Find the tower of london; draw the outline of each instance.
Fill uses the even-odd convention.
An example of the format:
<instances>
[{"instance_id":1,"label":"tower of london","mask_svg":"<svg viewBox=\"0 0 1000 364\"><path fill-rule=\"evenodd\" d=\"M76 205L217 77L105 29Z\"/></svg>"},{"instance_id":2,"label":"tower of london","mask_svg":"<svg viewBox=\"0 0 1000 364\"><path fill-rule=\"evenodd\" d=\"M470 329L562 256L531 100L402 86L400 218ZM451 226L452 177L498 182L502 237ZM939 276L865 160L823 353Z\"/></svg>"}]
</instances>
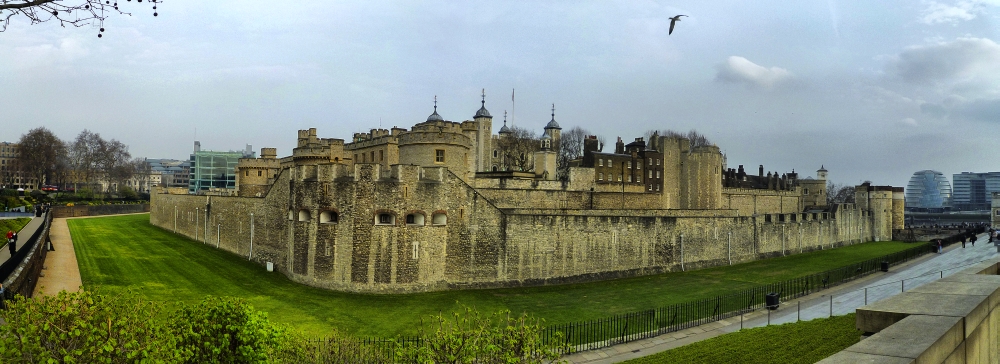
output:
<instances>
[{"instance_id":1,"label":"tower of london","mask_svg":"<svg viewBox=\"0 0 1000 364\"><path fill-rule=\"evenodd\" d=\"M694 145L684 137L655 135L626 143L620 138L607 152L593 135L583 139L582 155L559 172L558 153L564 140L554 112L530 146L511 143L511 130L505 122L497 134L484 97L480 108L462 123L446 120L437 110L408 129L395 127L354 134L350 140L320 137L318 129L299 130L292 154L279 158L276 148L261 148L260 157L241 159L237 167L237 187L234 195L191 195L162 189L152 194L151 223L271 266L297 282L330 289L357 292L389 293L489 287L505 287L578 282L719 266L869 241L889 240L903 224L902 187L859 185L855 204L826 205L826 169L821 167L815 177L799 178L796 172L750 171L728 167L718 145Z\"/></svg>"}]
</instances>

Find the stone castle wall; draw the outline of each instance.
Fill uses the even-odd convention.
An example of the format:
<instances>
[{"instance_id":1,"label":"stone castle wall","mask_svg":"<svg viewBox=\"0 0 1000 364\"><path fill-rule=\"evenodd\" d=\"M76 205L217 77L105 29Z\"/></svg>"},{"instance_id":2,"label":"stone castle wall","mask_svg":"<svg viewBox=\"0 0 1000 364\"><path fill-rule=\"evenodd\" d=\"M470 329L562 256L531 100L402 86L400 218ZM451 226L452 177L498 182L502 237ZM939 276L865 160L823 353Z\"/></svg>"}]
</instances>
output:
<instances>
[{"instance_id":1,"label":"stone castle wall","mask_svg":"<svg viewBox=\"0 0 1000 364\"><path fill-rule=\"evenodd\" d=\"M736 209L741 216L750 216L760 214L770 214L793 213L802 211L801 196L798 191L780 191L761 189L735 188L723 188L721 194L721 208Z\"/></svg>"},{"instance_id":2,"label":"stone castle wall","mask_svg":"<svg viewBox=\"0 0 1000 364\"><path fill-rule=\"evenodd\" d=\"M374 164L357 164L349 172L344 165L301 166L284 170L266 196L260 198L153 194L151 223L260 263L273 262L277 270L302 283L335 290L378 293L428 291L461 288L502 287L584 281L699 268L737 263L872 240L869 218L856 205L840 205L833 214L785 213L745 216L737 209L718 210L636 209L634 204L660 200L656 194L624 194L637 200L620 209L621 194L508 190L474 189L445 168L428 168L398 165L386 170ZM554 201L565 196L565 207L518 209L513 197ZM424 223L406 224L406 215L421 215ZM393 215L393 223L380 224L379 214ZM576 207L588 203L590 194L601 207ZM251 258L251 214L253 214L253 252ZM445 215L445 223L435 224L436 215Z\"/></svg>"}]
</instances>

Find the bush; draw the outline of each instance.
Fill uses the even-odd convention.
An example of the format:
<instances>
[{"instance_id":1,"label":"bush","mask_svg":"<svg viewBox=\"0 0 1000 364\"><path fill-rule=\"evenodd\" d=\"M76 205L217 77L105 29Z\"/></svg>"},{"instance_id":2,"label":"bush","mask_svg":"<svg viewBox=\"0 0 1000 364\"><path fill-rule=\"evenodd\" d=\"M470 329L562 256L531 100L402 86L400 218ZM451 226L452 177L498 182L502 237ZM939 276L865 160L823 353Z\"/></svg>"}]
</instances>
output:
<instances>
[{"instance_id":1,"label":"bush","mask_svg":"<svg viewBox=\"0 0 1000 364\"><path fill-rule=\"evenodd\" d=\"M135 190L127 186L120 186L118 189L118 194L121 199L128 200L134 200L138 198L138 195Z\"/></svg>"},{"instance_id":2,"label":"bush","mask_svg":"<svg viewBox=\"0 0 1000 364\"><path fill-rule=\"evenodd\" d=\"M539 320L534 320L525 314L511 318L509 310L501 310L488 317L483 317L474 309L467 308L464 313L453 313L450 318L440 314L432 317L433 332L425 332L422 324L420 336L422 342L418 345L406 345L400 342L397 346L397 353L405 362L424 363L546 363L556 361L562 352L568 352L570 348L557 344L542 343L541 338L542 327ZM554 343L564 343L557 334Z\"/></svg>"},{"instance_id":3,"label":"bush","mask_svg":"<svg viewBox=\"0 0 1000 364\"><path fill-rule=\"evenodd\" d=\"M162 305L148 301L130 291L107 295L85 292L68 293L63 291L56 296L47 296L36 299L29 299L19 296L7 301L7 309L0 313L6 324L0 327L0 362L11 363L77 362L88 363L119 363L147 361L162 362L176 362L180 357L172 341L173 336L158 318Z\"/></svg>"},{"instance_id":4,"label":"bush","mask_svg":"<svg viewBox=\"0 0 1000 364\"><path fill-rule=\"evenodd\" d=\"M266 313L255 311L251 305L242 299L215 297L210 296L195 305L182 307L171 321L171 329L178 335L178 345L183 352L186 363L268 363L269 355L282 350L281 346L286 330L269 322Z\"/></svg>"},{"instance_id":5,"label":"bush","mask_svg":"<svg viewBox=\"0 0 1000 364\"><path fill-rule=\"evenodd\" d=\"M94 192L91 189L87 188L81 188L76 191L76 195L79 199L84 200L90 200L94 198L95 196Z\"/></svg>"}]
</instances>

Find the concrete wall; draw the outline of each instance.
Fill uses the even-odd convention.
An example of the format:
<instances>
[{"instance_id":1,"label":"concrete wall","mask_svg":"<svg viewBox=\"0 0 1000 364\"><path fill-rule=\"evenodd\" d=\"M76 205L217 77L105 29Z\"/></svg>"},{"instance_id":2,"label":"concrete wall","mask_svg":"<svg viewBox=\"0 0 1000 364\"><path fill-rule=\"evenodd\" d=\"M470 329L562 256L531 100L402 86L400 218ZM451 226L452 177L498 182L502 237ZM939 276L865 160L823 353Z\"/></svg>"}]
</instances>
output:
<instances>
[{"instance_id":1,"label":"concrete wall","mask_svg":"<svg viewBox=\"0 0 1000 364\"><path fill-rule=\"evenodd\" d=\"M873 334L858 343L819 362L828 364L870 362L881 363L1000 363L1000 311L1000 277L998 273L998 260L993 260L980 263L953 275L858 309L856 325L860 331Z\"/></svg>"}]
</instances>

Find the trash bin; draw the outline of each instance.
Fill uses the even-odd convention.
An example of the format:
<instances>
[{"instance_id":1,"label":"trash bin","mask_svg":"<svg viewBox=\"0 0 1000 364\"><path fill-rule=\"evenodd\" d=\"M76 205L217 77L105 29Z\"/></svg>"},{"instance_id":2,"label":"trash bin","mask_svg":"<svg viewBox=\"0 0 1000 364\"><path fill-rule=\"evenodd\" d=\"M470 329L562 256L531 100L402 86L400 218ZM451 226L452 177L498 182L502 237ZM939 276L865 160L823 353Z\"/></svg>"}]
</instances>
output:
<instances>
[{"instance_id":1,"label":"trash bin","mask_svg":"<svg viewBox=\"0 0 1000 364\"><path fill-rule=\"evenodd\" d=\"M770 310L775 310L778 308L779 304L779 294L777 293L771 292L773 293L769 293L765 296L766 308Z\"/></svg>"},{"instance_id":2,"label":"trash bin","mask_svg":"<svg viewBox=\"0 0 1000 364\"><path fill-rule=\"evenodd\" d=\"M888 272L889 270L889 262L887 261L882 261L881 264L881 271L884 272Z\"/></svg>"}]
</instances>

